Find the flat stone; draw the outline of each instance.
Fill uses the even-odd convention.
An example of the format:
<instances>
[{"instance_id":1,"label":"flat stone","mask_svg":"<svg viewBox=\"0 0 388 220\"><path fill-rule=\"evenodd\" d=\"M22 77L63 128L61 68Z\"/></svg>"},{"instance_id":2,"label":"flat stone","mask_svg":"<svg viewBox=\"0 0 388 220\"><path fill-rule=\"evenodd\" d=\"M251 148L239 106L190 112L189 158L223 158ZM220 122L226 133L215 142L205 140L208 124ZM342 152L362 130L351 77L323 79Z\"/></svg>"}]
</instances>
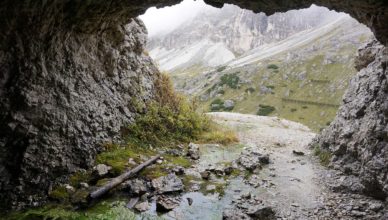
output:
<instances>
[{"instance_id":1,"label":"flat stone","mask_svg":"<svg viewBox=\"0 0 388 220\"><path fill-rule=\"evenodd\" d=\"M153 188L158 192L156 193L166 193L182 191L184 187L184 186L180 178L178 178L175 174L171 173L166 176L163 176L156 179L152 180L152 184Z\"/></svg>"}]
</instances>

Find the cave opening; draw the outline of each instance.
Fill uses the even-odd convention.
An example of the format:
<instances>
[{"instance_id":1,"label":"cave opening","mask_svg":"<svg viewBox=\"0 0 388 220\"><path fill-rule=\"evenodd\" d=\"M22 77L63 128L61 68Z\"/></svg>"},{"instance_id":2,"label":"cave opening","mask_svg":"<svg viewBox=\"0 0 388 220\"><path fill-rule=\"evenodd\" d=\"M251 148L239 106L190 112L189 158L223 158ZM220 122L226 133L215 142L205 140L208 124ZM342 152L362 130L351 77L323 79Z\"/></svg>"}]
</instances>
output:
<instances>
[{"instance_id":1,"label":"cave opening","mask_svg":"<svg viewBox=\"0 0 388 220\"><path fill-rule=\"evenodd\" d=\"M214 8L201 1L184 1L178 5L159 9L151 8L139 17L145 24L148 31L147 54L149 54L161 71L170 76L176 90L198 101L200 110L206 112L230 111L240 113L275 116L302 123L317 133L329 126L336 114L351 78L357 73L355 62L358 49L374 39L373 33L364 25L359 23L347 14L331 11L326 8L313 5L307 8L267 16L263 13L257 13L227 4L220 8Z\"/></svg>"},{"instance_id":2,"label":"cave opening","mask_svg":"<svg viewBox=\"0 0 388 220\"><path fill-rule=\"evenodd\" d=\"M303 216L329 218L387 218L386 199L388 190L387 163L387 62L387 4L384 0L343 2L321 1L283 1L279 2L240 0L205 0L206 4L220 8L198 17L194 17L195 8L190 6L185 16L192 18L163 33L150 36L149 45L145 45L147 36L143 22L136 18L152 6L161 7L178 4L180 0L122 1L114 0L30 2L5 0L0 6L0 176L0 210L20 209L41 206L50 201L57 205L65 201L82 208L85 190L94 188L136 164L159 152L153 146L151 151L135 148L130 151L120 142L123 131L140 116L149 112L146 103L158 97L157 82L161 75L158 69L169 72L177 90L198 98L202 112L214 111L209 115L223 127L235 128L240 143L232 145L229 152L215 144L192 143L168 152L151 170L152 175L127 182L124 200L98 203L95 210L75 211L59 207L28 210L9 217L15 219L39 217L94 218L132 218L136 214L125 207L130 197L134 197L137 211L146 210L145 216L155 217L155 207L173 208L166 216L173 218L201 219L205 216L246 218L273 217L297 218ZM176 184L172 194L157 192L158 181ZM217 111L231 111L261 115L283 117L289 120L251 116L245 117ZM227 23L217 23L216 10L227 10L229 14L220 15ZM240 198L231 209L224 209L233 194ZM355 24L349 15L371 28L372 33L365 27L353 29ZM209 167L196 173L191 170L202 166L202 160L210 161ZM329 194L322 198L320 185L315 182L327 184ZM196 148L205 149L196 167L191 160L198 160ZM191 187L180 197L174 197L183 185ZM358 46L373 38L377 39L369 43L354 56ZM155 136L150 132L142 134L141 128L137 135L148 137ZM103 177L101 183L95 178L96 172ZM298 121L310 127L313 133L307 127L290 121ZM219 138L219 133L213 133L210 138ZM170 120L168 113L167 120L154 122L161 124ZM337 14L328 9L349 13ZM186 171L195 177L182 176ZM202 29L191 32L194 25ZM237 165L228 160L237 158ZM278 205L269 204L262 201L272 201ZM265 150L255 152L251 147ZM167 167L171 161L176 167ZM279 25L290 29L277 29ZM254 11L244 11L236 6ZM224 167L212 167L219 164Z\"/></svg>"}]
</instances>

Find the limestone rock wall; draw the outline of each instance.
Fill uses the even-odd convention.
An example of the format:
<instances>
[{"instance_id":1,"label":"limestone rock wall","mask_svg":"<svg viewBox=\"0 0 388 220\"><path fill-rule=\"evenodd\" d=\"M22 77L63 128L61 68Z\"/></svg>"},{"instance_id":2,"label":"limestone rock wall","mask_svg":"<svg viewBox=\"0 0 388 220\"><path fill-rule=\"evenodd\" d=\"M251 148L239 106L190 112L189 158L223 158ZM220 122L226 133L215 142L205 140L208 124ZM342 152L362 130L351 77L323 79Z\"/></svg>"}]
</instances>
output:
<instances>
[{"instance_id":1,"label":"limestone rock wall","mask_svg":"<svg viewBox=\"0 0 388 220\"><path fill-rule=\"evenodd\" d=\"M128 24L112 26L92 35L75 32L64 33L56 33L46 41L37 40L21 33L14 42L11 50L0 52L1 67L0 86L1 101L0 106L0 190L1 200L6 202L20 200L31 206L42 200L53 183L80 168L87 168L93 165L95 155L101 148L101 144L119 137L121 129L133 121L136 111L132 103L152 99L154 95L154 82L160 74L151 59L143 53L146 37L146 29L139 19L131 19Z\"/></svg>"},{"instance_id":2,"label":"limestone rock wall","mask_svg":"<svg viewBox=\"0 0 388 220\"><path fill-rule=\"evenodd\" d=\"M312 145L317 144L321 147L332 152L333 156L331 164L336 169L340 170L354 180L347 185L348 190L358 193L364 193L380 199L385 199L388 194L388 97L388 72L387 68L388 62L388 49L376 41L370 43L360 50L356 62L356 66L360 71L352 80L348 89L343 99L343 104L340 108L335 119L328 128L324 130Z\"/></svg>"}]
</instances>

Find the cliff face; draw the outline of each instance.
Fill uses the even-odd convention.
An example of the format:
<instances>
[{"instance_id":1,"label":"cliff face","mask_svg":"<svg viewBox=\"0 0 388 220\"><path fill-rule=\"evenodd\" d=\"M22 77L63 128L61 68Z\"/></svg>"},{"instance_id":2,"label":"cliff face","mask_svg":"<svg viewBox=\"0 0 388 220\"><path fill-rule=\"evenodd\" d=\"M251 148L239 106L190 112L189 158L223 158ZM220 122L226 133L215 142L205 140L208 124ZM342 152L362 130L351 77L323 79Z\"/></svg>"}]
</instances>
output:
<instances>
[{"instance_id":1,"label":"cliff face","mask_svg":"<svg viewBox=\"0 0 388 220\"><path fill-rule=\"evenodd\" d=\"M388 172L388 138L387 134L388 130L388 84L387 80L388 72L387 68L388 60L388 49L375 41L359 50L359 54L356 61L356 66L360 71L352 80L346 93L343 99L343 104L337 114L336 118L327 129L326 128L313 144L317 144L321 147L332 152L333 156L331 164L334 168L339 170L348 176L349 182L345 185L345 190L349 190L358 193L364 193L384 200L388 194L388 180L387 176Z\"/></svg>"},{"instance_id":2,"label":"cliff face","mask_svg":"<svg viewBox=\"0 0 388 220\"><path fill-rule=\"evenodd\" d=\"M147 48L150 52L151 57L158 61L161 70L172 72L180 72L185 69L198 69L205 70L209 67L213 67L223 65L250 50L258 47L262 45L278 42L300 32L317 28L337 19L343 15L322 7L313 6L307 9L290 11L285 13L278 13L271 16L267 16L263 13L256 14L251 11L242 9L233 5L226 5L221 9L217 9L209 6L200 10L196 16L170 32L150 37Z\"/></svg>"},{"instance_id":3,"label":"cliff face","mask_svg":"<svg viewBox=\"0 0 388 220\"><path fill-rule=\"evenodd\" d=\"M131 107L130 101L134 99L145 100L153 97L153 83L158 74L149 57L142 53L145 36L142 24L134 18L152 6L165 6L177 3L180 0L154 0L140 1L104 0L83 1L79 0L23 1L4 0L0 4L0 176L0 195L1 207L28 205L39 205L44 198L51 184L73 171L92 165L94 156L99 149L98 145L119 135L120 128L131 121L135 113ZM388 6L384 0L362 1L302 0L298 1L212 0L208 2L216 6L222 6L222 2L234 3L244 8L270 13L308 7L313 3L349 13L360 21L371 27L380 42L387 43ZM386 127L385 117L384 80L383 76L375 80L364 75L358 85L363 86L374 85L377 90L367 89L363 90L368 97L375 97L374 102L355 116L366 118L370 115L379 115L376 127ZM385 136L381 134L366 139L356 138L344 141L348 144L353 141L358 147L364 143L374 143L377 148L371 151L386 150ZM369 71L377 74L386 73L386 63ZM377 130L365 122L359 131L367 133ZM363 96L348 96L356 102L364 102ZM350 116L349 123L357 122L356 118ZM377 154L367 154L368 158Z\"/></svg>"},{"instance_id":4,"label":"cliff face","mask_svg":"<svg viewBox=\"0 0 388 220\"><path fill-rule=\"evenodd\" d=\"M160 74L149 57L143 54L143 49L146 39L146 29L140 20L132 19L125 25L119 25L107 28L96 35L78 33L56 34L47 41L34 41L29 39L27 35L21 35L13 43L13 50L1 52L2 71L0 89L1 98L0 109L0 152L1 200L6 202L23 199L29 206L43 197L54 182L81 168L87 168L93 165L94 157L103 143L119 137L121 129L133 120L136 113L131 103L151 99L154 94L154 82Z\"/></svg>"}]
</instances>

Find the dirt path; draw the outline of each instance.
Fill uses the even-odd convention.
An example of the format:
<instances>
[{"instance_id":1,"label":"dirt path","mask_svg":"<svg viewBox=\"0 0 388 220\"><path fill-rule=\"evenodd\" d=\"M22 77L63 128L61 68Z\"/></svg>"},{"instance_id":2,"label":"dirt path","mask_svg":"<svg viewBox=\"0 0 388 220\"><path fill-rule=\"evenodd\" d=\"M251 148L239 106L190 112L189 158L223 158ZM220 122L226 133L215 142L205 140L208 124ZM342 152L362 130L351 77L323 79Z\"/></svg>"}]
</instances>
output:
<instances>
[{"instance_id":1,"label":"dirt path","mask_svg":"<svg viewBox=\"0 0 388 220\"><path fill-rule=\"evenodd\" d=\"M271 163L258 174L258 180L261 187L256 187L261 198L272 205L277 210L277 215L285 218L306 219L312 216L314 211L319 205L318 201L324 190L317 182L318 177L317 172L320 168L317 164L310 159L310 151L307 147L307 145L315 135L306 126L293 122L273 117L263 117L251 115L231 113L212 113L211 116L219 123L224 124L238 132L241 143L248 147L254 148L258 148L265 154L269 154ZM304 152L304 156L295 155L293 151Z\"/></svg>"},{"instance_id":2,"label":"dirt path","mask_svg":"<svg viewBox=\"0 0 388 220\"><path fill-rule=\"evenodd\" d=\"M305 126L298 123L274 117L264 117L244 114L219 112L208 114L217 122L229 127L237 132L241 143L247 147L256 149L265 154L269 154L270 164L245 182L258 185L252 192L276 210L276 216L281 219L384 219L388 216L383 202L372 198L344 191L333 190L342 184L353 184L342 173L323 167L307 146L316 135ZM303 152L304 155L297 155L292 151Z\"/></svg>"}]
</instances>

